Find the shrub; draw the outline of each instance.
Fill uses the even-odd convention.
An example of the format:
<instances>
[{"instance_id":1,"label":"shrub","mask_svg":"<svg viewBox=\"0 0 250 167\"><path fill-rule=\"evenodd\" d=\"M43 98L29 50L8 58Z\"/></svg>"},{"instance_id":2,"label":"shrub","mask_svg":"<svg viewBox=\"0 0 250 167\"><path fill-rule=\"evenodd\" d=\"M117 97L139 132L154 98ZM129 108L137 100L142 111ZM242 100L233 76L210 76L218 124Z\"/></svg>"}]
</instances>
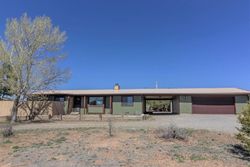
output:
<instances>
[{"instance_id":1,"label":"shrub","mask_svg":"<svg viewBox=\"0 0 250 167\"><path fill-rule=\"evenodd\" d=\"M147 120L151 118L151 116L147 114L142 114L142 120Z\"/></svg>"},{"instance_id":2,"label":"shrub","mask_svg":"<svg viewBox=\"0 0 250 167\"><path fill-rule=\"evenodd\" d=\"M9 140L9 139L5 141L4 140L3 144L11 144L13 142Z\"/></svg>"},{"instance_id":3,"label":"shrub","mask_svg":"<svg viewBox=\"0 0 250 167\"><path fill-rule=\"evenodd\" d=\"M238 114L238 119L241 125L240 129L239 127L238 129L239 133L237 134L237 138L240 140L243 145L243 146L246 150L246 151L250 153L250 103L248 103L246 107L243 110L243 111Z\"/></svg>"},{"instance_id":4,"label":"shrub","mask_svg":"<svg viewBox=\"0 0 250 167\"><path fill-rule=\"evenodd\" d=\"M181 155L177 154L174 154L174 157L173 157L177 162L182 163L185 161L185 157Z\"/></svg>"},{"instance_id":5,"label":"shrub","mask_svg":"<svg viewBox=\"0 0 250 167\"><path fill-rule=\"evenodd\" d=\"M178 127L174 125L170 125L168 128L160 130L160 137L166 139L174 139L183 140L187 140L189 135L189 131L186 129L182 128L178 128Z\"/></svg>"},{"instance_id":6,"label":"shrub","mask_svg":"<svg viewBox=\"0 0 250 167\"><path fill-rule=\"evenodd\" d=\"M59 138L54 140L54 142L60 144L66 141L67 140L66 137L62 136Z\"/></svg>"},{"instance_id":7,"label":"shrub","mask_svg":"<svg viewBox=\"0 0 250 167\"><path fill-rule=\"evenodd\" d=\"M5 127L2 132L3 137L8 137L13 135L13 130L11 125L9 125Z\"/></svg>"}]
</instances>

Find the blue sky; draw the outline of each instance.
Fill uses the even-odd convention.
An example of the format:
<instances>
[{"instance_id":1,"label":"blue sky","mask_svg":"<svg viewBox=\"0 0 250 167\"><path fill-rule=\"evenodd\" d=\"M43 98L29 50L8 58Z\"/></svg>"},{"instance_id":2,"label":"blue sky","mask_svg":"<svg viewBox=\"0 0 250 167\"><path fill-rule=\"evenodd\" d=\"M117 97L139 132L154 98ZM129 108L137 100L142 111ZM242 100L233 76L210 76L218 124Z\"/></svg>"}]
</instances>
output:
<instances>
[{"instance_id":1,"label":"blue sky","mask_svg":"<svg viewBox=\"0 0 250 167\"><path fill-rule=\"evenodd\" d=\"M186 87L238 87L250 90L250 0L140 0L52 0L27 0L23 1L17 0L1 0L0 13L0 36L3 36L6 19L20 16L25 12L32 17L43 15L51 17L53 24L58 26L67 33L68 39L63 50L69 55L61 66L70 68L72 73L71 80L57 88L61 89L91 89L112 88L115 83L119 82L122 88L153 88L156 80L161 88Z\"/></svg>"}]
</instances>

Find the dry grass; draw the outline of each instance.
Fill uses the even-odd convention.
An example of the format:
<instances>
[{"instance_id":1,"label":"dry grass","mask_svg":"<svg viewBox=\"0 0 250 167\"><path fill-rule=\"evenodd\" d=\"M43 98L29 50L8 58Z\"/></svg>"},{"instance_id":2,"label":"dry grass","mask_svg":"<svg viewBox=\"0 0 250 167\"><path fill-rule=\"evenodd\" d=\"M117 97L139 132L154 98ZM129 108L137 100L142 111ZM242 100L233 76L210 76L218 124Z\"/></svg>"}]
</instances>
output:
<instances>
[{"instance_id":1,"label":"dry grass","mask_svg":"<svg viewBox=\"0 0 250 167\"><path fill-rule=\"evenodd\" d=\"M248 165L248 161L243 160L239 158L228 150L231 146L239 142L231 135L221 133L198 130L191 133L188 139L184 141L178 140L166 140L158 136L156 130L140 129L125 129L127 130L116 129L113 133L113 137L109 137L108 129L101 128L80 128L78 129L45 130L25 131L19 131L13 136L9 138L0 138L0 166L32 166L36 164L38 166L108 166L170 166L203 166L208 167L217 166L237 166L241 167Z\"/></svg>"},{"instance_id":2,"label":"dry grass","mask_svg":"<svg viewBox=\"0 0 250 167\"><path fill-rule=\"evenodd\" d=\"M188 140L189 135L190 137L191 131L189 130L184 128L180 128L174 125L170 125L169 127L163 129L159 129L158 132L159 137L169 140L175 139L182 140Z\"/></svg>"}]
</instances>

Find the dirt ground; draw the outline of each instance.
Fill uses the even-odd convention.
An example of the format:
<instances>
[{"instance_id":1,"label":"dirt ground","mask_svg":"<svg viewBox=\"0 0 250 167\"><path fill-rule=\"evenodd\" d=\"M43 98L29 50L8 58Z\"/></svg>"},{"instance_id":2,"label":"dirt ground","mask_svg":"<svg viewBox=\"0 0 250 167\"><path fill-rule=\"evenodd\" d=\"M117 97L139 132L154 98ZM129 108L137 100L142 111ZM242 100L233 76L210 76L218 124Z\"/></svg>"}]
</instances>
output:
<instances>
[{"instance_id":1,"label":"dirt ground","mask_svg":"<svg viewBox=\"0 0 250 167\"><path fill-rule=\"evenodd\" d=\"M7 138L0 137L0 166L6 167L11 166L35 166L39 167L50 166L86 166L102 166L106 167L119 166L143 166L147 167L154 166L191 166L218 167L222 166L233 167L250 166L249 162L240 158L235 154L230 151L233 145L238 144L238 142L233 135L224 133L201 130L190 130L190 135L186 141L174 140L168 140L161 138L156 130L150 129L135 129L129 128L125 129L113 128L113 137L108 136L108 128L89 128L62 129L40 130L20 130L16 132L14 136Z\"/></svg>"},{"instance_id":2,"label":"dirt ground","mask_svg":"<svg viewBox=\"0 0 250 167\"><path fill-rule=\"evenodd\" d=\"M121 128L125 129L130 128L135 128L139 129L144 128L154 128L154 129L167 127L172 124L176 125L183 128L202 129L233 134L238 133L236 127L240 127L240 124L238 123L236 115L204 115L194 114L183 114L179 115L157 115L151 116L150 120L138 121L130 121L122 120L116 121L112 118L113 122L115 122L115 126ZM91 128L89 127L96 128L105 127L107 123L106 121L100 121L98 115L95 115L97 119L96 121L89 121L85 120L79 121L76 120L72 121L52 121L40 123L21 123L14 126L15 130L25 130L30 129L34 130L45 129L50 129L81 128ZM0 123L0 128L5 125Z\"/></svg>"}]
</instances>

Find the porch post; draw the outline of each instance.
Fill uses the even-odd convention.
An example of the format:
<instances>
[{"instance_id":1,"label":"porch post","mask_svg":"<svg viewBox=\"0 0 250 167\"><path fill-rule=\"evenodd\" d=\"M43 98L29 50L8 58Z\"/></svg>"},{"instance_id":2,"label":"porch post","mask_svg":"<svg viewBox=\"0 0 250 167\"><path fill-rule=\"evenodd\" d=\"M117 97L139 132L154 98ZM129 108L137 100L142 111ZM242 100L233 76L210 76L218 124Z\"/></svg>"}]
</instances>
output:
<instances>
[{"instance_id":1,"label":"porch post","mask_svg":"<svg viewBox=\"0 0 250 167\"><path fill-rule=\"evenodd\" d=\"M80 115L79 120L83 119L82 118L82 113L84 113L84 107L83 103L84 99L81 95L81 103L79 115Z\"/></svg>"},{"instance_id":2,"label":"porch post","mask_svg":"<svg viewBox=\"0 0 250 167\"><path fill-rule=\"evenodd\" d=\"M86 96L84 96L84 114L87 114L87 103Z\"/></svg>"},{"instance_id":3,"label":"porch post","mask_svg":"<svg viewBox=\"0 0 250 167\"><path fill-rule=\"evenodd\" d=\"M170 104L170 108L172 115L173 113L173 100L171 100Z\"/></svg>"},{"instance_id":4,"label":"porch post","mask_svg":"<svg viewBox=\"0 0 250 167\"><path fill-rule=\"evenodd\" d=\"M66 114L70 114L72 112L73 104L73 97L72 96L68 96L68 113Z\"/></svg>"},{"instance_id":5,"label":"porch post","mask_svg":"<svg viewBox=\"0 0 250 167\"><path fill-rule=\"evenodd\" d=\"M81 98L81 108L83 112L84 115L85 112L85 100L83 95Z\"/></svg>"},{"instance_id":6,"label":"porch post","mask_svg":"<svg viewBox=\"0 0 250 167\"><path fill-rule=\"evenodd\" d=\"M142 104L142 114L146 113L145 112L145 107L146 109L145 104L145 99L143 95L141 96Z\"/></svg>"},{"instance_id":7,"label":"porch post","mask_svg":"<svg viewBox=\"0 0 250 167\"><path fill-rule=\"evenodd\" d=\"M112 102L113 102L112 98L114 97L110 96L110 114L113 114L113 107Z\"/></svg>"}]
</instances>

